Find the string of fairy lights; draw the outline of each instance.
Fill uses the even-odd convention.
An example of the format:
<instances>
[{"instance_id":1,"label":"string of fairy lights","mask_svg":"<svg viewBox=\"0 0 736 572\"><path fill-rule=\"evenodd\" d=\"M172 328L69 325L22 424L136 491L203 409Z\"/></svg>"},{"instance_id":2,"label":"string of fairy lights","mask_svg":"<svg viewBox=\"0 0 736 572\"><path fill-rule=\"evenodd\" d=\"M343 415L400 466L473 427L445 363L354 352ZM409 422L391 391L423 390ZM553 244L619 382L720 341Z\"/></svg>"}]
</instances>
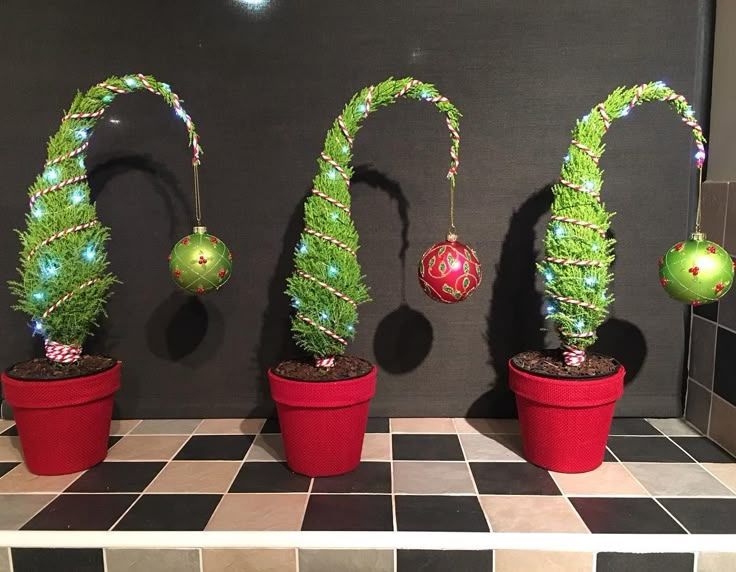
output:
<instances>
[{"instance_id":1,"label":"string of fairy lights","mask_svg":"<svg viewBox=\"0 0 736 572\"><path fill-rule=\"evenodd\" d=\"M706 157L702 128L694 117L694 112L684 96L676 93L661 81L648 84L640 84L634 90L631 98L618 109L609 109L605 102L600 103L579 121L564 163L587 161L591 171L598 175L584 180L571 181L562 175L557 184L566 187L594 200L602 208L600 196L601 174L599 162L604 150L600 140L609 129L614 120L628 116L633 108L649 101L661 101L669 103L687 126L691 128L697 150L694 157L697 169L702 169ZM567 314L570 307L599 311L608 300L605 288L598 294L599 298L579 299L561 294L562 288L556 292L551 291L550 285L560 279L560 267L603 268L608 265L592 258L576 259L558 255L552 241L548 246L542 269L542 274L547 285L545 293L549 300L546 306L546 313L555 320L562 313ZM591 221L554 213L554 207L548 231L555 240L579 239L578 235L570 231L570 225L591 231L590 251L596 254L607 250L606 228ZM568 366L579 366L587 358L584 349L576 346L575 340L595 337L595 329L588 319L578 318L573 323L574 331L560 329L564 359ZM582 280L583 291L598 291L601 281L597 275L568 276L567 280ZM601 135L590 129L595 134L585 141L580 140L581 126L598 119L603 127Z\"/></svg>"}]
</instances>

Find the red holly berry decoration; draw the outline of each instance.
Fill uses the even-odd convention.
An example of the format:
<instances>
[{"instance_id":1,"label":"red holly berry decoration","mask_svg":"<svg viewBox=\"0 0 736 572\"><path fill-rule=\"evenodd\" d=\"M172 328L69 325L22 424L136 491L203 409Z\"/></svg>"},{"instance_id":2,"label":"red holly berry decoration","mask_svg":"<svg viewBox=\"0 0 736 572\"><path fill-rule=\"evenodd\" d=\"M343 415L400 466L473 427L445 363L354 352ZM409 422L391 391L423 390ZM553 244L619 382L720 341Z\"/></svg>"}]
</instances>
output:
<instances>
[{"instance_id":1,"label":"red holly berry decoration","mask_svg":"<svg viewBox=\"0 0 736 572\"><path fill-rule=\"evenodd\" d=\"M661 278L660 282L663 287L664 287L668 284L668 280L665 278Z\"/></svg>"},{"instance_id":2,"label":"red holly berry decoration","mask_svg":"<svg viewBox=\"0 0 736 572\"><path fill-rule=\"evenodd\" d=\"M189 237L185 237L179 242L184 245L188 245L190 241Z\"/></svg>"},{"instance_id":3,"label":"red holly berry decoration","mask_svg":"<svg viewBox=\"0 0 736 572\"><path fill-rule=\"evenodd\" d=\"M716 253L716 247L713 245L706 247L706 251L709 253L714 254Z\"/></svg>"},{"instance_id":4,"label":"red holly berry decoration","mask_svg":"<svg viewBox=\"0 0 736 572\"><path fill-rule=\"evenodd\" d=\"M179 269L175 269L174 271L174 275L177 279L181 277L181 271Z\"/></svg>"},{"instance_id":5,"label":"red holly berry decoration","mask_svg":"<svg viewBox=\"0 0 736 572\"><path fill-rule=\"evenodd\" d=\"M218 239L216 237L212 236L210 238L210 242L215 243L215 244L218 243Z\"/></svg>"},{"instance_id":6,"label":"red holly berry decoration","mask_svg":"<svg viewBox=\"0 0 736 572\"><path fill-rule=\"evenodd\" d=\"M226 276L227 272L225 269L221 269L218 273L218 275L220 278L224 278Z\"/></svg>"},{"instance_id":7,"label":"red holly berry decoration","mask_svg":"<svg viewBox=\"0 0 736 572\"><path fill-rule=\"evenodd\" d=\"M716 293L720 293L724 288L724 284L723 283L719 283L715 285L714 289Z\"/></svg>"},{"instance_id":8,"label":"red holly berry decoration","mask_svg":"<svg viewBox=\"0 0 736 572\"><path fill-rule=\"evenodd\" d=\"M684 243L678 243L672 248L676 251L681 251L683 248L684 247Z\"/></svg>"},{"instance_id":9,"label":"red holly berry decoration","mask_svg":"<svg viewBox=\"0 0 736 572\"><path fill-rule=\"evenodd\" d=\"M207 263L207 259L202 255L200 255L198 261L198 262L200 265L205 264Z\"/></svg>"},{"instance_id":10,"label":"red holly berry decoration","mask_svg":"<svg viewBox=\"0 0 736 572\"><path fill-rule=\"evenodd\" d=\"M448 240L433 245L422 255L418 269L418 279L425 293L435 301L446 303L456 303L465 300L478 286L482 280L481 264L472 248L456 240Z\"/></svg>"},{"instance_id":11,"label":"red holly berry decoration","mask_svg":"<svg viewBox=\"0 0 736 572\"><path fill-rule=\"evenodd\" d=\"M197 294L201 294L200 295L205 293L205 289L202 287L198 287L196 290Z\"/></svg>"},{"instance_id":12,"label":"red holly berry decoration","mask_svg":"<svg viewBox=\"0 0 736 572\"><path fill-rule=\"evenodd\" d=\"M698 266L694 266L690 268L688 270L693 276L697 276L700 270Z\"/></svg>"}]
</instances>

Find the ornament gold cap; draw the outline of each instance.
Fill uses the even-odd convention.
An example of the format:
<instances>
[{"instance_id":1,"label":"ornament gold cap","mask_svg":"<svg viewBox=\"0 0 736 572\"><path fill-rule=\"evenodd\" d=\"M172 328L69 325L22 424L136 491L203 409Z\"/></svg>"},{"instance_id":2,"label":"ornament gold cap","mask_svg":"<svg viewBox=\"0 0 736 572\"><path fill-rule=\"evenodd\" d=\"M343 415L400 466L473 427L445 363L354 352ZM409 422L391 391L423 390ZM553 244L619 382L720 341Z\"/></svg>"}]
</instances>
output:
<instances>
[{"instance_id":1,"label":"ornament gold cap","mask_svg":"<svg viewBox=\"0 0 736 572\"><path fill-rule=\"evenodd\" d=\"M194 226L193 228L193 232L196 234L205 234L207 231L207 227L203 226Z\"/></svg>"},{"instance_id":2,"label":"ornament gold cap","mask_svg":"<svg viewBox=\"0 0 736 572\"><path fill-rule=\"evenodd\" d=\"M456 242L458 238L458 236L457 234L453 232L449 232L447 235L447 241L452 242Z\"/></svg>"},{"instance_id":3,"label":"ornament gold cap","mask_svg":"<svg viewBox=\"0 0 736 572\"><path fill-rule=\"evenodd\" d=\"M705 241L706 237L705 233L701 232L693 232L691 236L691 240L698 241Z\"/></svg>"}]
</instances>

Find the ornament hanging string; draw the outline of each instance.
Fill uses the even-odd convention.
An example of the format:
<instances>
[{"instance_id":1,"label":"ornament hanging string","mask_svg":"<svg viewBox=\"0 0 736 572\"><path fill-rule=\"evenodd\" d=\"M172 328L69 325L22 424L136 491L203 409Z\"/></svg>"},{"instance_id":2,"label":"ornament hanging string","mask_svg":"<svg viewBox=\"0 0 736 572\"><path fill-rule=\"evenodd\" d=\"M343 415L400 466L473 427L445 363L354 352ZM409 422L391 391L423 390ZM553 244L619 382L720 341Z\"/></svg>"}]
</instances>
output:
<instances>
[{"instance_id":1,"label":"ornament hanging string","mask_svg":"<svg viewBox=\"0 0 736 572\"><path fill-rule=\"evenodd\" d=\"M193 162L193 176L194 196L195 218L197 227L202 227L202 215L201 206L200 191L198 171L199 162Z\"/></svg>"},{"instance_id":2,"label":"ornament hanging string","mask_svg":"<svg viewBox=\"0 0 736 572\"><path fill-rule=\"evenodd\" d=\"M458 239L454 220L455 210L455 181L454 177L450 179L450 224L447 237L448 241L454 242Z\"/></svg>"},{"instance_id":3,"label":"ornament hanging string","mask_svg":"<svg viewBox=\"0 0 736 572\"><path fill-rule=\"evenodd\" d=\"M702 195L702 186L703 170L701 164L698 168L698 180L697 203L696 211L695 230L695 234L699 236L702 235L701 228L701 217Z\"/></svg>"}]
</instances>

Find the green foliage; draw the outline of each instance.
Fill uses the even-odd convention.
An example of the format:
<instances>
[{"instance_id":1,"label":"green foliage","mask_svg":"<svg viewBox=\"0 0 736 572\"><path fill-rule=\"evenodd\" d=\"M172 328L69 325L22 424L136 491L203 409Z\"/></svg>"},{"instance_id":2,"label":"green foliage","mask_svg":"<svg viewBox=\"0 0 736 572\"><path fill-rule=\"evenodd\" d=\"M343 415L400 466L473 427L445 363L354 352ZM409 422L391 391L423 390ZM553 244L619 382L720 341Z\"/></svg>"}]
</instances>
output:
<instances>
[{"instance_id":1,"label":"green foliage","mask_svg":"<svg viewBox=\"0 0 736 572\"><path fill-rule=\"evenodd\" d=\"M295 250L295 272L288 280L287 292L297 313L292 320L292 329L297 345L318 357L342 354L347 340L353 338L358 320L357 306L370 300L357 257L348 250L325 239L306 232L310 229L337 240L355 253L359 249L357 233L349 212L313 193L305 202L305 229ZM337 117L326 136L323 153L317 161L319 170L313 181L313 188L349 208L351 200L348 183L341 175L323 156L334 159L349 179L353 173L351 168L352 150ZM396 80L389 79L376 85L372 90L370 112L395 102L404 87L414 82L402 96L417 100L442 99L432 102L447 118L453 129L458 130L460 112L431 85L405 78ZM351 99L340 116L350 137L355 137L366 114L366 102L370 88L364 88ZM303 274L305 273L353 300L355 306ZM451 144L453 152L457 157L459 142L454 139ZM328 330L345 342L339 341L317 326Z\"/></svg>"},{"instance_id":2,"label":"green foliage","mask_svg":"<svg viewBox=\"0 0 736 572\"><path fill-rule=\"evenodd\" d=\"M613 277L608 268L613 261L613 239L604 236L610 225L612 214L589 192L585 193L560 182L553 186L552 219L548 226L545 239L545 260L537 265L545 278L550 318L556 322L563 344L583 350L594 343L596 330L606 318L608 305L614 300L607 291ZM607 114L611 122L628 114L630 102L636 101L635 106L652 101L666 101L687 122L691 122L693 136L700 152L705 139L686 100L661 82L654 82L626 89L618 88L601 104L593 108L588 116L578 120L571 137L599 157L606 151L602 139L607 130L603 113ZM603 183L603 172L593 157L572 143L561 169L561 181L569 182L593 193L600 193ZM597 262L600 266L581 266L550 261L549 258ZM597 225L598 229L558 220L553 217L571 218ZM560 298L592 304L593 308L587 308ZM703 154L696 159L705 159Z\"/></svg>"},{"instance_id":3,"label":"green foliage","mask_svg":"<svg viewBox=\"0 0 736 572\"><path fill-rule=\"evenodd\" d=\"M8 284L18 301L14 308L31 316L34 333L65 345L82 345L104 308L116 278L109 272L105 246L110 237L110 229L98 222L95 205L90 202L90 189L86 179L85 151L67 156L88 142L98 117L73 117L63 120L59 129L49 140L47 166L30 187L29 192L32 202L30 212L26 214L26 229L18 232L21 244L19 272L21 278ZM106 84L127 93L143 89L154 91L173 107L181 109L179 99L167 85L150 76L144 76L148 89L136 74L122 77L111 77L83 93L78 92L66 114L86 114L104 111L119 94L103 86ZM188 124L190 142L199 150L193 123L182 109L180 115ZM76 177L82 179L38 196L47 189ZM89 228L69 230L93 222ZM62 161L50 163L59 157L64 157ZM69 232L58 237L64 230Z\"/></svg>"}]
</instances>

